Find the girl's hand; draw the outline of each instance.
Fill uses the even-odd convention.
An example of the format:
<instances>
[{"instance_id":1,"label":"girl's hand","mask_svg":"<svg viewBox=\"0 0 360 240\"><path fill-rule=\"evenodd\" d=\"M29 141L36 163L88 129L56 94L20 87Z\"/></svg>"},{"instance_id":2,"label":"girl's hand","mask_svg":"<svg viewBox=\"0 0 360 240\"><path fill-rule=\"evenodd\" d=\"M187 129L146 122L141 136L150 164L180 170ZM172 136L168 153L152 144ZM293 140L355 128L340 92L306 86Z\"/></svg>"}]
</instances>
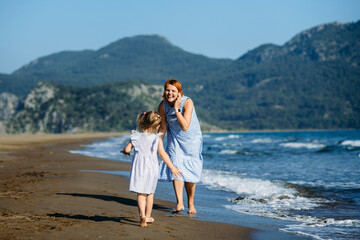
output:
<instances>
[{"instance_id":1,"label":"girl's hand","mask_svg":"<svg viewBox=\"0 0 360 240\"><path fill-rule=\"evenodd\" d=\"M177 110L179 109L182 101L182 97L180 93L178 93L178 96L174 104L174 109Z\"/></svg>"},{"instance_id":2,"label":"girl's hand","mask_svg":"<svg viewBox=\"0 0 360 240\"><path fill-rule=\"evenodd\" d=\"M127 151L123 150L119 152L123 153L125 155L130 155L130 152L125 152Z\"/></svg>"},{"instance_id":3,"label":"girl's hand","mask_svg":"<svg viewBox=\"0 0 360 240\"><path fill-rule=\"evenodd\" d=\"M171 171L174 177L175 176L176 178L180 178L181 177L181 173L182 173L180 170L175 167L171 169Z\"/></svg>"},{"instance_id":4,"label":"girl's hand","mask_svg":"<svg viewBox=\"0 0 360 240\"><path fill-rule=\"evenodd\" d=\"M126 155L130 155L131 149L132 151L133 146L131 142L131 139L129 142L122 151L119 151L122 153Z\"/></svg>"}]
</instances>

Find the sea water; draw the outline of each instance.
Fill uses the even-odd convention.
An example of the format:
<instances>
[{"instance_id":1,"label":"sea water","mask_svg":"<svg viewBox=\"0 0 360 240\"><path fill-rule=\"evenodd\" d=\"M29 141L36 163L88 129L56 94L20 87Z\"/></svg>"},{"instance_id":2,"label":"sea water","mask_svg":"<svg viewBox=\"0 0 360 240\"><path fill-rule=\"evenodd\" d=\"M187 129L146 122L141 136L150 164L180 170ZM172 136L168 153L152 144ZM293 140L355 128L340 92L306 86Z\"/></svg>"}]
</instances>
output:
<instances>
[{"instance_id":1,"label":"sea water","mask_svg":"<svg viewBox=\"0 0 360 240\"><path fill-rule=\"evenodd\" d=\"M204 161L204 167L201 180L197 187L195 200L199 219L234 224L263 229L271 231L275 229L288 234L302 238L326 239L360 239L360 131L356 130L343 131L277 132L243 133L204 133L203 153ZM122 155L119 151L124 147L129 140L129 135L90 144L81 150L74 150L70 152L120 161L131 162L132 157ZM159 183L156 193L156 197L168 200L175 201L174 194L170 183ZM284 234L282 238L292 238Z\"/></svg>"}]
</instances>

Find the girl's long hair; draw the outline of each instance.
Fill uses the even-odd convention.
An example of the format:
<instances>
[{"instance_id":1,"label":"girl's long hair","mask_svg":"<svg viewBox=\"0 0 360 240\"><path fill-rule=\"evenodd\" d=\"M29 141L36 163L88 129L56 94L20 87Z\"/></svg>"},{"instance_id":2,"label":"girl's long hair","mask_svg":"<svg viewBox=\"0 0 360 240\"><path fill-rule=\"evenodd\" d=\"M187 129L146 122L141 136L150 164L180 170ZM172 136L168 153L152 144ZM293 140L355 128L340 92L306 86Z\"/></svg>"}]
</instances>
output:
<instances>
[{"instance_id":1,"label":"girl's long hair","mask_svg":"<svg viewBox=\"0 0 360 240\"><path fill-rule=\"evenodd\" d=\"M161 123L161 117L159 113L155 111L147 111L149 112L140 113L138 116L138 126L139 130L143 130L151 128L155 128L154 129Z\"/></svg>"}]
</instances>

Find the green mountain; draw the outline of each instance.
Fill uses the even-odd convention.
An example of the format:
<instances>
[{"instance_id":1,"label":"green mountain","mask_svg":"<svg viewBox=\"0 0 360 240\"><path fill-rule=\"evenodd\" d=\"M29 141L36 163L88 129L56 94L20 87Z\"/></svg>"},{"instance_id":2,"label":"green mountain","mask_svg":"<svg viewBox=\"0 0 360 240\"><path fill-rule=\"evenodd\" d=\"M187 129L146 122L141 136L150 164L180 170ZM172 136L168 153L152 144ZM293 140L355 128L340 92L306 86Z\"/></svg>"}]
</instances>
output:
<instances>
[{"instance_id":1,"label":"green mountain","mask_svg":"<svg viewBox=\"0 0 360 240\"><path fill-rule=\"evenodd\" d=\"M219 59L213 59L200 55L189 53L173 45L164 38L157 35L152 35L148 36L138 36L129 38L125 38L110 44L96 51L68 52L61 52L37 59L19 69L9 76L4 75L0 76L0 87L3 92L11 92L19 95L23 95L27 93L40 81L52 81L66 85L75 86L94 86L105 83L117 81L122 81L134 79L147 81L161 84L170 77L176 78L189 85L197 80L200 76L209 75L218 70L231 63L231 60ZM10 79L14 77L17 79Z\"/></svg>"},{"instance_id":2,"label":"green mountain","mask_svg":"<svg viewBox=\"0 0 360 240\"><path fill-rule=\"evenodd\" d=\"M360 22L349 24L328 24L319 26L303 32L299 34L282 46L278 46L269 44L261 46L249 52L235 61L231 67L204 85L201 94L196 95L200 104L208 109L207 116L204 120L231 128L272 129L337 128L360 128L360 57ZM217 109L215 113L209 109ZM216 78L223 80L217 82ZM212 97L210 102L208 96Z\"/></svg>"},{"instance_id":3,"label":"green mountain","mask_svg":"<svg viewBox=\"0 0 360 240\"><path fill-rule=\"evenodd\" d=\"M162 85L169 76L179 80L183 85L185 93L193 99L201 121L225 129L233 130L240 129L301 129L360 128L360 98L358 93L360 89L360 21L347 24L331 23L318 26L300 33L283 45L266 44L252 50L235 60L223 59L213 59L183 51L158 35L124 38L96 51L63 52L40 58L25 66L10 75L0 74L0 88L2 92L8 92L24 96L40 81L53 81L63 85L56 85L63 90L62 95L67 91L81 91L67 86L96 86L84 89L96 92L108 85L103 83L115 82L115 85L128 80L134 79ZM106 118L106 113L97 115L99 119ZM91 119L89 114L82 124ZM108 130L122 128L111 126ZM129 116L121 116L130 121ZM80 96L77 101L84 101ZM83 111L88 107L83 104ZM93 127L88 129L99 129Z\"/></svg>"}]
</instances>

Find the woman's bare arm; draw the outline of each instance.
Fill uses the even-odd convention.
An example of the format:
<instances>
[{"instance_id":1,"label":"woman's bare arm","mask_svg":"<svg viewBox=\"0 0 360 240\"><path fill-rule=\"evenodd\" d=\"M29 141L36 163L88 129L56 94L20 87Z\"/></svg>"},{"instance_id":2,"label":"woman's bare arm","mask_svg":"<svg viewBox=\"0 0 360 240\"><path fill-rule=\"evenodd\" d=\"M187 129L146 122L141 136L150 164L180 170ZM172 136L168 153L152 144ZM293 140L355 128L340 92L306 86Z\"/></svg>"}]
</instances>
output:
<instances>
[{"instance_id":1,"label":"woman's bare arm","mask_svg":"<svg viewBox=\"0 0 360 240\"><path fill-rule=\"evenodd\" d=\"M167 124L165 114L163 103L164 102L161 102L158 107L158 113L159 113L161 117L161 121L160 126L159 133L163 133L164 134L160 137L163 139L167 130Z\"/></svg>"},{"instance_id":2,"label":"woman's bare arm","mask_svg":"<svg viewBox=\"0 0 360 240\"><path fill-rule=\"evenodd\" d=\"M185 102L183 109L183 114L180 112L178 110L180 106L181 102L181 96L180 93L178 99L180 99L180 105L178 100L177 100L174 106L175 109L178 122L182 130L185 131L189 128L191 121L193 109L193 103L191 99L187 99Z\"/></svg>"},{"instance_id":3,"label":"woman's bare arm","mask_svg":"<svg viewBox=\"0 0 360 240\"><path fill-rule=\"evenodd\" d=\"M159 138L159 140L158 151L160 156L165 163L170 169L173 175L175 175L177 177L181 177L181 174L182 172L174 166L170 159L170 158L166 152L165 151L163 146L163 142L161 138Z\"/></svg>"}]
</instances>

